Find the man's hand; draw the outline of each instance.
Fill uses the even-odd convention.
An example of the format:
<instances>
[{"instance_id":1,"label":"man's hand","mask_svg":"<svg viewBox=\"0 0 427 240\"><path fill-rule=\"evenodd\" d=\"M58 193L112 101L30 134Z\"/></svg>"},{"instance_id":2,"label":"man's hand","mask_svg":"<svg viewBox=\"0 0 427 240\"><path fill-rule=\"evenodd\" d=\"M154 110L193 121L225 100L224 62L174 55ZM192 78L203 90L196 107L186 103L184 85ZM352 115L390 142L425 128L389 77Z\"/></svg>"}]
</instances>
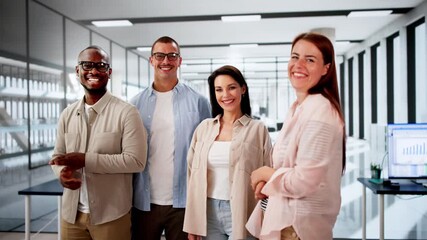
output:
<instances>
[{"instance_id":1,"label":"man's hand","mask_svg":"<svg viewBox=\"0 0 427 240\"><path fill-rule=\"evenodd\" d=\"M60 181L63 187L68 188L72 190L75 190L81 187L82 181L81 177L81 173L69 167L65 167L61 170L60 175Z\"/></svg>"},{"instance_id":2,"label":"man's hand","mask_svg":"<svg viewBox=\"0 0 427 240\"><path fill-rule=\"evenodd\" d=\"M85 165L85 155L84 153L72 152L73 153L69 153L58 156L53 159L48 163L51 165L57 165L70 167L72 169L79 169L84 167Z\"/></svg>"}]
</instances>

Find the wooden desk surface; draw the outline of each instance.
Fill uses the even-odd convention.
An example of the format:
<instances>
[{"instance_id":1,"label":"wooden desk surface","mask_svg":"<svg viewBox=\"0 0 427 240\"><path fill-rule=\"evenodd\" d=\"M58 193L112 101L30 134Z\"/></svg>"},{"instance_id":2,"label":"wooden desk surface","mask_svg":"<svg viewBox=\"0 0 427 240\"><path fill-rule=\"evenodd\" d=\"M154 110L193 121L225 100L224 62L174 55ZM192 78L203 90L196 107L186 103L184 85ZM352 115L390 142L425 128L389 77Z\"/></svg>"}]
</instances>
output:
<instances>
[{"instance_id":1,"label":"wooden desk surface","mask_svg":"<svg viewBox=\"0 0 427 240\"><path fill-rule=\"evenodd\" d=\"M63 194L63 188L58 179L53 179L53 180L37 185L18 191L19 196L20 195L55 195L59 196Z\"/></svg>"}]
</instances>

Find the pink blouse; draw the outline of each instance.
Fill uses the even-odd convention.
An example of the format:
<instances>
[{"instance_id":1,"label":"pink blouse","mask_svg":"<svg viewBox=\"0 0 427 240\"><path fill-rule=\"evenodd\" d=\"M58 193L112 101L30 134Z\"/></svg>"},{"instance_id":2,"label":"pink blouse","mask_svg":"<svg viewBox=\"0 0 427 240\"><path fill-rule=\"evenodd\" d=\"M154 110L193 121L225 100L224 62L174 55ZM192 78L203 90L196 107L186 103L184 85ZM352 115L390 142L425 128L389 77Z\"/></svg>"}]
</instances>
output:
<instances>
[{"instance_id":1,"label":"pink blouse","mask_svg":"<svg viewBox=\"0 0 427 240\"><path fill-rule=\"evenodd\" d=\"M338 113L333 107L329 100L319 94L309 95L298 107L296 101L292 106L284 122L283 128L277 138L272 155L273 166L276 170L261 192L269 196L267 208L263 217L259 202L246 225L249 232L261 239L280 239L280 231L285 228L292 225L301 240L319 240L332 239L332 230L340 209L341 200L340 189L342 170L342 145L344 125L340 118Z\"/></svg>"}]
</instances>

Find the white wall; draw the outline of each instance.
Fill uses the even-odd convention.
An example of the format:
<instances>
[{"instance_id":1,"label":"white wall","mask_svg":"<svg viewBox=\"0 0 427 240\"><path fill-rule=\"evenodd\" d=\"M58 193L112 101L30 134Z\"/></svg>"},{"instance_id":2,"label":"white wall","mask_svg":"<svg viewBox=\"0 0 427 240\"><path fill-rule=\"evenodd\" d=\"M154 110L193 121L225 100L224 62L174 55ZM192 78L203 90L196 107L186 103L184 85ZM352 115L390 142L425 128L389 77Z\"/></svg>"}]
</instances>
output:
<instances>
[{"instance_id":1,"label":"white wall","mask_svg":"<svg viewBox=\"0 0 427 240\"><path fill-rule=\"evenodd\" d=\"M398 45L399 51L398 61L399 69L396 73L394 83L395 88L394 92L395 102L395 122L407 122L407 58L406 35L406 27L415 21L427 15L427 1L424 1L421 5L410 12L402 16L385 28L379 31L357 46L352 48L344 55L345 61L353 57L353 69L357 72L357 64L358 54L363 51L366 51L365 60L364 93L363 95L365 103L364 109L365 127L365 138L369 139L375 142L384 138L380 135L384 134L384 127L387 123L387 96L387 92L386 59L386 38L395 33L399 32L400 39ZM378 71L377 80L378 124L371 125L371 86L370 57L371 51L370 47L379 42L381 44L377 55L378 59L377 68ZM417 66L417 122L427 122L427 110L424 103L427 102L427 96L424 91L427 89L427 81L423 81L418 79L427 79L427 75L425 70L427 66ZM353 110L354 120L354 135L359 136L357 131L359 124L357 101L358 97L357 73L353 77L353 100L354 106ZM346 119L348 125L348 96L346 96ZM421 51L421 56L427 56L427 50L425 46ZM347 61L345 77L348 80L348 63ZM427 30L423 32L427 37ZM346 87L346 92L348 91L348 87ZM378 147L383 149L383 146Z\"/></svg>"}]
</instances>

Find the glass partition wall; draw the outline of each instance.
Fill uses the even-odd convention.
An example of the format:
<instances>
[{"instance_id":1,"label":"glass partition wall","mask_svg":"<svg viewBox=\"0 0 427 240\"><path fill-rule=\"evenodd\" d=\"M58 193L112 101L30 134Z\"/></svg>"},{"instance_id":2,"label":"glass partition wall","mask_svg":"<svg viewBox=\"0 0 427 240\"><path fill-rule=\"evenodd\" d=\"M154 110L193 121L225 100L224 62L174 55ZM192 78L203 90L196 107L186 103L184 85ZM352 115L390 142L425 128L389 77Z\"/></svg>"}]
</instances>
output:
<instances>
[{"instance_id":1,"label":"glass partition wall","mask_svg":"<svg viewBox=\"0 0 427 240\"><path fill-rule=\"evenodd\" d=\"M235 59L231 60L227 59L183 59L182 65L180 71L181 78L195 89L208 97L209 93L207 80L210 74L217 69L225 65L232 65L238 68L244 76L248 84L253 117L264 120L270 131L275 131L279 129L280 124L283 120L290 104L296 99L295 94L287 78L287 58L269 57L271 58L255 58Z\"/></svg>"},{"instance_id":2,"label":"glass partition wall","mask_svg":"<svg viewBox=\"0 0 427 240\"><path fill-rule=\"evenodd\" d=\"M1 0L0 5L0 28L1 32L0 43L0 172L4 172L11 168L26 166L30 169L46 165L51 157L56 136L56 128L60 114L65 107L83 96L83 90L75 73L78 55L81 50L90 45L97 45L101 47L111 55L113 72L108 87L113 94L126 100L148 86L149 80L148 61L137 54L134 50L130 50L57 13L46 8L37 2L29 0Z\"/></svg>"},{"instance_id":3,"label":"glass partition wall","mask_svg":"<svg viewBox=\"0 0 427 240\"><path fill-rule=\"evenodd\" d=\"M21 133L29 139L27 147L23 145L22 152L27 154L23 155L24 159L28 153L29 168L33 168L42 165L46 165L46 160L50 159L56 136L56 124L59 117L59 111L64 108L64 101L65 85L63 79L64 74L63 67L64 58L63 23L63 17L29 0L28 5L28 50L30 62L27 84L28 88L27 108L24 114L24 118L28 124L27 131ZM12 108L12 111L17 110Z\"/></svg>"}]
</instances>

